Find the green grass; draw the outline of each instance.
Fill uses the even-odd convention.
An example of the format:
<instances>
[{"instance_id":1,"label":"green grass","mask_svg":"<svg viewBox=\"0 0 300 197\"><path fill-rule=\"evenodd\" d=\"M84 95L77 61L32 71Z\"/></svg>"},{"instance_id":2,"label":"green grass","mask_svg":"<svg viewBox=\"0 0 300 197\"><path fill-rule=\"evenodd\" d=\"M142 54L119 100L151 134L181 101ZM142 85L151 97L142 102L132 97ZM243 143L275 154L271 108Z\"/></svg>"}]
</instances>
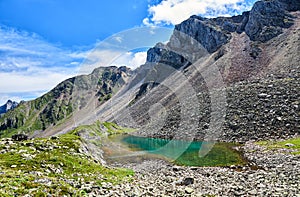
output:
<instances>
[{"instance_id":1,"label":"green grass","mask_svg":"<svg viewBox=\"0 0 300 197\"><path fill-rule=\"evenodd\" d=\"M282 141L261 141L256 143L259 145L265 146L269 149L283 149L281 148L291 149L293 150L292 154L299 155L300 153L300 137L296 138L295 138ZM291 147L289 147L284 145L288 143L290 143L296 145Z\"/></svg>"},{"instance_id":2,"label":"green grass","mask_svg":"<svg viewBox=\"0 0 300 197\"><path fill-rule=\"evenodd\" d=\"M9 196L29 194L35 196L45 196L45 194L52 194L56 196L61 196L65 194L69 194L75 196L80 196L86 191L83 191L70 182L87 183L94 182L94 185L97 185L101 187L101 183L105 182L109 182L113 184L118 184L125 180L130 180L130 178L133 174L133 170L110 168L103 166L95 161L88 155L81 153L80 149L81 138L73 133L61 135L58 139L35 139L22 142L18 142L10 145L9 151L0 155L0 196ZM41 179L46 179L52 182L49 185L39 181ZM5 150L7 145L5 144L0 145L0 151ZM29 154L33 158L27 157Z\"/></svg>"},{"instance_id":3,"label":"green grass","mask_svg":"<svg viewBox=\"0 0 300 197\"><path fill-rule=\"evenodd\" d=\"M88 132L91 137L94 136L103 136L103 131L101 131L101 127L102 123L100 121L96 121L94 124L90 125L81 125L77 127L72 131L70 133L75 135L79 135L77 134L83 131L88 131Z\"/></svg>"},{"instance_id":4,"label":"green grass","mask_svg":"<svg viewBox=\"0 0 300 197\"><path fill-rule=\"evenodd\" d=\"M115 123L109 122L104 122L103 124L104 128L105 126L109 135L121 134L130 133L128 132L133 132L136 130L131 128L126 128L119 126Z\"/></svg>"},{"instance_id":5,"label":"green grass","mask_svg":"<svg viewBox=\"0 0 300 197\"><path fill-rule=\"evenodd\" d=\"M136 129L122 127L112 122L104 122L96 121L94 124L90 125L83 125L79 126L72 131L70 132L77 135L79 133L84 131L88 131L90 137L97 136L104 136L105 131L108 135L124 134L132 132L136 130Z\"/></svg>"}]
</instances>

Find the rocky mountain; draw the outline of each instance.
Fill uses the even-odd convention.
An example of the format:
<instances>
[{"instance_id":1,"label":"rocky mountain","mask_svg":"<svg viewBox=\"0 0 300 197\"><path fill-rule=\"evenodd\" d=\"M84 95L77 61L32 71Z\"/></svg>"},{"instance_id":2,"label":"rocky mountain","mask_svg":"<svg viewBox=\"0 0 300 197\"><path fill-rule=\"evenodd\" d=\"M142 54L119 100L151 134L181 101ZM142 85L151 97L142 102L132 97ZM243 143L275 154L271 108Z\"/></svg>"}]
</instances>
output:
<instances>
[{"instance_id":1,"label":"rocky mountain","mask_svg":"<svg viewBox=\"0 0 300 197\"><path fill-rule=\"evenodd\" d=\"M18 103L14 101L8 100L4 105L0 106L0 115L5 113L8 112L8 111L13 109L17 107L18 105Z\"/></svg>"},{"instance_id":2,"label":"rocky mountain","mask_svg":"<svg viewBox=\"0 0 300 197\"><path fill-rule=\"evenodd\" d=\"M49 92L42 96L32 101L24 102L20 103L19 106L5 114L0 119L0 136L10 135L9 136L17 132L24 132L33 135L39 134L50 128L53 129L70 119L73 113L81 111L85 109L90 105L99 105L111 98L114 93L126 82L126 78L132 74L131 70L125 67L107 67L103 68L97 68L89 75L84 75L71 78L62 82Z\"/></svg>"},{"instance_id":3,"label":"rocky mountain","mask_svg":"<svg viewBox=\"0 0 300 197\"><path fill-rule=\"evenodd\" d=\"M227 141L246 141L250 139L283 138L299 134L299 103L298 98L300 98L299 71L300 44L299 37L300 10L299 2L292 1L270 0L256 2L251 11L246 12L239 16L208 19L197 16L192 16L176 26L168 44L159 43L148 51L146 64L142 66L136 78L144 78L143 82L129 106L109 117L107 113L103 113L103 118L109 118L130 127L139 127L138 135L166 138L194 138L204 140L209 134L217 139ZM217 133L216 129L223 132Z\"/></svg>"},{"instance_id":4,"label":"rocky mountain","mask_svg":"<svg viewBox=\"0 0 300 197\"><path fill-rule=\"evenodd\" d=\"M209 19L198 16L192 16L175 27L173 34L167 44L159 43L147 51L147 62L134 72L124 67L119 68L113 67L96 69L92 74L69 79L63 82L48 93L33 101L23 103L3 116L0 120L0 127L1 135L8 135L20 131L40 136L50 136L56 134L68 132L78 125L91 124L98 120L105 121L114 121L123 126L139 128L137 135L168 138L206 139L209 135L224 141L245 141L251 139L258 139L288 137L299 133L299 90L300 2L291 0L263 0L255 3L251 11L232 17L221 17Z\"/></svg>"}]
</instances>

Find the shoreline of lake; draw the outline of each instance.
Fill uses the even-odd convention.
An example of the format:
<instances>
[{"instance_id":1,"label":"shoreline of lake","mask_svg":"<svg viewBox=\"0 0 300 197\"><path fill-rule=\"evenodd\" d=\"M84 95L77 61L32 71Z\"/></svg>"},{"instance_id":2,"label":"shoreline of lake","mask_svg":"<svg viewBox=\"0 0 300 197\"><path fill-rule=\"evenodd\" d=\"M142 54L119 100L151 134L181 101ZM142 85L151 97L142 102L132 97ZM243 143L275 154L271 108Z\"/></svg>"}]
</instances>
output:
<instances>
[{"instance_id":1,"label":"shoreline of lake","mask_svg":"<svg viewBox=\"0 0 300 197\"><path fill-rule=\"evenodd\" d=\"M159 159L144 160L137 163L120 164L116 163L111 165L113 167L129 168L135 170L135 174L132 181L119 185L106 185L100 190L93 190L91 194L106 196L282 196L283 193L286 196L300 196L300 179L300 155L296 155L290 154L290 149L270 150L266 147L258 145L253 141L248 141L241 148L250 165L254 165L258 167L254 169L249 166L239 167L241 166L219 167L192 167L178 166L166 161ZM191 178L193 182L185 185L185 180Z\"/></svg>"}]
</instances>

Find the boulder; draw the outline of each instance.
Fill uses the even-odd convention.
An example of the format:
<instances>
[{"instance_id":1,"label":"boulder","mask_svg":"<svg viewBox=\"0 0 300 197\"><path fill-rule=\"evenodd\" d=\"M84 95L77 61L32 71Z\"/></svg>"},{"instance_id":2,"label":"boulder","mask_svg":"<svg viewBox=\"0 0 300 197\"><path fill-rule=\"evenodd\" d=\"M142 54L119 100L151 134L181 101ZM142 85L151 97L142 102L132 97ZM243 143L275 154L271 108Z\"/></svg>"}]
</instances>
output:
<instances>
[{"instance_id":1,"label":"boulder","mask_svg":"<svg viewBox=\"0 0 300 197\"><path fill-rule=\"evenodd\" d=\"M293 8L277 0L271 0L269 1L259 1L255 3L251 11L250 11L248 23L245 27L245 33L249 36L251 40L265 42L277 36L282 33L282 28L287 28L293 25L293 20L292 16L287 12Z\"/></svg>"},{"instance_id":2,"label":"boulder","mask_svg":"<svg viewBox=\"0 0 300 197\"><path fill-rule=\"evenodd\" d=\"M15 141L23 141L28 139L28 136L24 134L16 134L12 136L12 139Z\"/></svg>"},{"instance_id":3,"label":"boulder","mask_svg":"<svg viewBox=\"0 0 300 197\"><path fill-rule=\"evenodd\" d=\"M285 146L288 147L294 147L295 145L291 143L286 143Z\"/></svg>"}]
</instances>

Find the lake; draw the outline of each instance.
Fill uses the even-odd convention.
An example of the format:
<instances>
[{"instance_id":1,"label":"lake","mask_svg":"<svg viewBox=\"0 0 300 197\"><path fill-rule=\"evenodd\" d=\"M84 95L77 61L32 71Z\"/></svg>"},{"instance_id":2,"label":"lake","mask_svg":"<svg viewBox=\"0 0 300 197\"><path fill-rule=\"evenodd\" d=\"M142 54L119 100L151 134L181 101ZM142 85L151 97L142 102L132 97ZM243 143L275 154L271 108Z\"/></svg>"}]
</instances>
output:
<instances>
[{"instance_id":1,"label":"lake","mask_svg":"<svg viewBox=\"0 0 300 197\"><path fill-rule=\"evenodd\" d=\"M246 164L242 156L243 154L232 148L239 145L231 143L218 143L194 141L175 140L141 137L129 135L121 135L117 136L110 137L111 144L104 149L107 157L112 161L122 162L129 161L135 162L151 158L159 158L167 160L177 165L192 166L220 166L241 165Z\"/></svg>"}]
</instances>

